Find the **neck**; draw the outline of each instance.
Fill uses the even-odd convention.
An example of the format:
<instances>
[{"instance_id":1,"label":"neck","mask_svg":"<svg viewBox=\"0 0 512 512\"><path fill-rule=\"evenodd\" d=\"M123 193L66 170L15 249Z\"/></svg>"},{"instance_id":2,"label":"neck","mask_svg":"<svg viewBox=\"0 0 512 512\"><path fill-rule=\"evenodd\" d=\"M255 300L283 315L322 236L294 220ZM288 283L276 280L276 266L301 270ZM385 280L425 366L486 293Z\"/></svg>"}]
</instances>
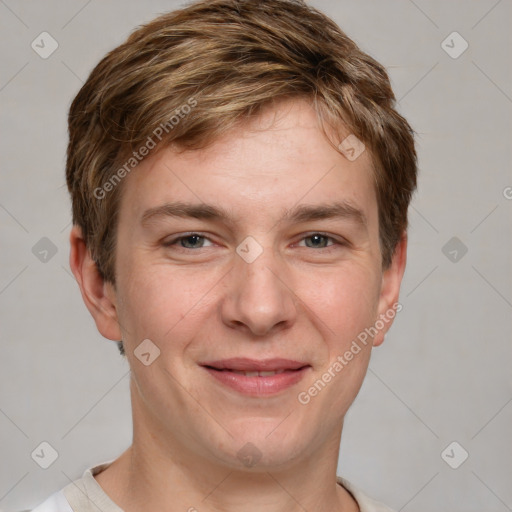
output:
<instances>
[{"instance_id":1,"label":"neck","mask_svg":"<svg viewBox=\"0 0 512 512\"><path fill-rule=\"evenodd\" d=\"M132 446L96 478L109 497L126 512L138 512L144 510L158 510L162 512L237 512L241 510L245 512L304 512L325 512L330 511L357 512L359 508L350 494L336 482L336 474L341 428L331 438L312 454L298 457L284 467L251 468L241 469L215 457L190 448L194 443L176 442L175 435L161 430L134 410L134 433Z\"/></svg>"}]
</instances>

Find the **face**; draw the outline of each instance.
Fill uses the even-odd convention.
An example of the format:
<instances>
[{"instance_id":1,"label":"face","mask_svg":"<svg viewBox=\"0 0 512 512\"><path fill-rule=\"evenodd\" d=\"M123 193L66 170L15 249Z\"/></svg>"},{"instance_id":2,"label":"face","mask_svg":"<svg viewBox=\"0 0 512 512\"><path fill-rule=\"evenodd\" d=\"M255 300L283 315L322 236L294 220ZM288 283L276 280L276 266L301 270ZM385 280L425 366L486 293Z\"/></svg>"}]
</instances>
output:
<instances>
[{"instance_id":1,"label":"face","mask_svg":"<svg viewBox=\"0 0 512 512\"><path fill-rule=\"evenodd\" d=\"M288 102L230 133L206 149L182 152L166 149L146 159L125 179L119 216L116 262L117 282L111 293L131 369L135 429L145 427L158 435L165 450L172 443L194 453L239 468L242 455L252 456L268 467L313 455L322 446L339 437L344 415L359 390L367 368L372 342L379 344L390 322L356 351L352 342L391 308L397 297L401 270L393 267L383 273L379 243L377 202L369 154L365 152L352 162L331 147L318 126L315 113L305 102Z\"/></svg>"}]
</instances>

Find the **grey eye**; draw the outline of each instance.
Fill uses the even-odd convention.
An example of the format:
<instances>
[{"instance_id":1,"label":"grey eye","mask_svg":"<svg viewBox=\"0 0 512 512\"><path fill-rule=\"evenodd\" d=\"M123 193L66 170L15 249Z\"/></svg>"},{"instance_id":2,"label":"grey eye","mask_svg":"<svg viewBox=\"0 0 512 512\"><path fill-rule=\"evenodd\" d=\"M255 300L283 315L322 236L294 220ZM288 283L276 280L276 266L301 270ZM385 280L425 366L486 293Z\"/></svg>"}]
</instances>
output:
<instances>
[{"instance_id":1,"label":"grey eye","mask_svg":"<svg viewBox=\"0 0 512 512\"><path fill-rule=\"evenodd\" d=\"M182 247L191 249L203 247L205 239L206 238L200 235L188 235L190 236L183 237L179 239L180 242Z\"/></svg>"},{"instance_id":2,"label":"grey eye","mask_svg":"<svg viewBox=\"0 0 512 512\"><path fill-rule=\"evenodd\" d=\"M324 248L328 246L329 245L328 243L331 238L325 235L319 234L314 234L304 238L307 247L314 248ZM309 239L312 243L310 244L306 243Z\"/></svg>"}]
</instances>

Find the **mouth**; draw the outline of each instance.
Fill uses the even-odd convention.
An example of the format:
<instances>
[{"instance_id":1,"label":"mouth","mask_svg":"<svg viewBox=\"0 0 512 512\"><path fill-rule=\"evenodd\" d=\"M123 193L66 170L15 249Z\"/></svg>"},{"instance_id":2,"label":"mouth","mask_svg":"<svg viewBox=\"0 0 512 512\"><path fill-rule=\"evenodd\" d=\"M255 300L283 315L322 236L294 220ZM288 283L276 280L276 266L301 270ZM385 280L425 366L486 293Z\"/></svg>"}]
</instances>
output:
<instances>
[{"instance_id":1,"label":"mouth","mask_svg":"<svg viewBox=\"0 0 512 512\"><path fill-rule=\"evenodd\" d=\"M311 367L308 363L287 359L279 358L263 360L255 360L244 358L234 358L224 360L204 362L200 364L217 382L242 394L252 396L266 396L276 394L298 383Z\"/></svg>"}]
</instances>

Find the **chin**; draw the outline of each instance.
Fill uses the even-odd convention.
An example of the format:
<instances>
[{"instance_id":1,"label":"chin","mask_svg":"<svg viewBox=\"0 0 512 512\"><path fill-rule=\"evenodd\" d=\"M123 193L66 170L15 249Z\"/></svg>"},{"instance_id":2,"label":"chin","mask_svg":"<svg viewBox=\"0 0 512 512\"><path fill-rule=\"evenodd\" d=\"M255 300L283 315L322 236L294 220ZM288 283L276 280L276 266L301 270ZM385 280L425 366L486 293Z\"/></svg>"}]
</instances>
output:
<instances>
[{"instance_id":1,"label":"chin","mask_svg":"<svg viewBox=\"0 0 512 512\"><path fill-rule=\"evenodd\" d=\"M220 452L215 455L221 459L232 469L243 469L251 471L266 471L286 468L293 465L301 457L308 457L308 451L312 451L312 439L300 433L298 428L291 428L282 418L263 421L257 417L238 421L235 428L228 428L233 437L223 434L223 440L217 445ZM278 428L282 421L283 429Z\"/></svg>"}]
</instances>

